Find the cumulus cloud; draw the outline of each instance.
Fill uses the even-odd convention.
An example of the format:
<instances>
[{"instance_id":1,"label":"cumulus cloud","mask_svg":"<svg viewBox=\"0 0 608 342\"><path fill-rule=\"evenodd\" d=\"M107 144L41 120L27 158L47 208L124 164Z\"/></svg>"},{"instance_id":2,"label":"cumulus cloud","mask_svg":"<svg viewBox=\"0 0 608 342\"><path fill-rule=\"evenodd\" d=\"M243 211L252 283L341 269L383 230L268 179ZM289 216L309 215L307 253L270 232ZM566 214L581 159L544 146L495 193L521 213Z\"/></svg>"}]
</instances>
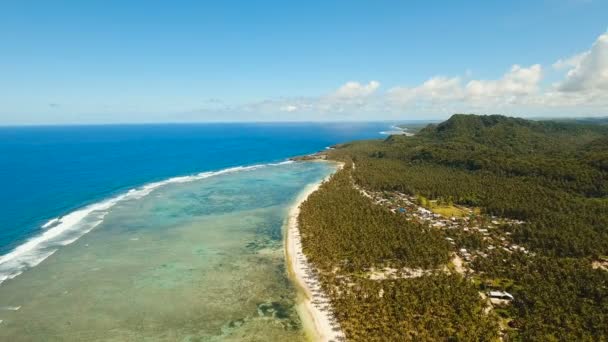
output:
<instances>
[{"instance_id":1,"label":"cumulus cloud","mask_svg":"<svg viewBox=\"0 0 608 342\"><path fill-rule=\"evenodd\" d=\"M478 105L486 103L491 104L517 101L538 91L540 82L542 78L542 68L539 64L528 67L515 65L499 79L493 80L470 80L464 85L460 77L451 77L439 76L433 77L416 87L395 87L388 91L389 100L402 105L419 104L440 104L444 105L450 102L468 103Z\"/></svg>"},{"instance_id":2,"label":"cumulus cloud","mask_svg":"<svg viewBox=\"0 0 608 342\"><path fill-rule=\"evenodd\" d=\"M448 78L443 76L436 76L426 81L419 86L413 87L394 87L388 91L388 96L391 101L402 104L408 104L416 101L425 100L436 100L440 101L445 100L454 100L462 97L462 88L460 78L456 77L452 78Z\"/></svg>"},{"instance_id":3,"label":"cumulus cloud","mask_svg":"<svg viewBox=\"0 0 608 342\"><path fill-rule=\"evenodd\" d=\"M459 77L436 76L417 86L409 87L394 87L387 92L387 100L401 110L426 108L432 112L450 111L485 110L497 111L510 110L522 112L545 113L554 112L558 109L563 113L574 115L580 113L607 115L608 97L608 32L598 37L589 50L582 52L570 57L557 60L552 66L555 72L565 72L559 81L552 85L543 86L542 82L545 71L541 65L537 64L529 66L513 65L501 78L488 80L478 79L463 80ZM467 72L466 78L471 73Z\"/></svg>"},{"instance_id":4,"label":"cumulus cloud","mask_svg":"<svg viewBox=\"0 0 608 342\"><path fill-rule=\"evenodd\" d=\"M573 68L580 64L580 63L586 56L586 55L590 52L586 51L578 54L568 58L562 59L560 59L553 64L553 67L557 70L561 70Z\"/></svg>"},{"instance_id":5,"label":"cumulus cloud","mask_svg":"<svg viewBox=\"0 0 608 342\"><path fill-rule=\"evenodd\" d=\"M380 82L372 80L368 82L350 81L340 86L336 90L317 96L273 99L246 105L246 110L261 112L279 112L285 115L296 112L306 113L307 117L324 118L336 117L363 118L380 117L387 118L410 114L443 116L456 112L497 112L539 115L559 113L574 115L583 113L608 115L608 32L598 37L589 50L558 60L546 70L539 64L525 66L514 64L503 75L495 79L472 79L472 72L468 70L461 76L434 76L417 85L409 86L395 86L384 92L380 92ZM551 72L561 80L553 84L543 84L544 75Z\"/></svg>"},{"instance_id":6,"label":"cumulus cloud","mask_svg":"<svg viewBox=\"0 0 608 342\"><path fill-rule=\"evenodd\" d=\"M298 106L292 105L285 105L281 107L280 106L280 110L286 112L294 112L298 110Z\"/></svg>"},{"instance_id":7,"label":"cumulus cloud","mask_svg":"<svg viewBox=\"0 0 608 342\"><path fill-rule=\"evenodd\" d=\"M560 66L569 68L565 79L556 86L558 90L564 92L608 91L608 33L601 34L592 46L590 50L577 55L562 62L561 60L555 63L558 67Z\"/></svg>"},{"instance_id":8,"label":"cumulus cloud","mask_svg":"<svg viewBox=\"0 0 608 342\"><path fill-rule=\"evenodd\" d=\"M372 80L367 84L362 84L358 82L352 81L346 83L337 89L332 95L334 98L350 99L362 97L366 97L373 94L380 86L380 83Z\"/></svg>"},{"instance_id":9,"label":"cumulus cloud","mask_svg":"<svg viewBox=\"0 0 608 342\"><path fill-rule=\"evenodd\" d=\"M244 105L241 109L251 112L279 112L285 114L299 112L308 114L312 113L323 115L328 113L344 115L357 112L365 111L375 103L378 99L373 96L380 86L380 82L370 80L367 84L353 81L349 81L335 90L323 95L315 97L304 97L282 98L261 101Z\"/></svg>"},{"instance_id":10,"label":"cumulus cloud","mask_svg":"<svg viewBox=\"0 0 608 342\"><path fill-rule=\"evenodd\" d=\"M527 68L517 65L513 65L509 71L501 79L495 80L470 80L466 86L466 94L471 98L498 98L506 96L521 96L533 94L538 90L539 83L542 77L542 68L538 63Z\"/></svg>"}]
</instances>

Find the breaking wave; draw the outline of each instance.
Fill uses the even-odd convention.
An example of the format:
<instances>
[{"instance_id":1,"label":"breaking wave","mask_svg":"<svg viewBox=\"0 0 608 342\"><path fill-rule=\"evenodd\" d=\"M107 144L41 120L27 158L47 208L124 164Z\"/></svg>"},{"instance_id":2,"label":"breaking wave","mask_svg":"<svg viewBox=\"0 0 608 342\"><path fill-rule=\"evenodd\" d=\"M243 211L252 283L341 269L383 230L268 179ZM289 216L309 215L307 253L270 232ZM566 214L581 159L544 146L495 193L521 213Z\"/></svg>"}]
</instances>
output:
<instances>
[{"instance_id":1,"label":"breaking wave","mask_svg":"<svg viewBox=\"0 0 608 342\"><path fill-rule=\"evenodd\" d=\"M140 187L131 189L124 193L89 205L71 212L63 216L51 219L40 227L45 230L40 234L31 238L8 253L0 257L0 284L6 280L11 279L19 275L24 271L37 265L57 251L61 247L71 244L103 222L104 218L112 207L121 201L141 199L160 187L170 184L190 182L224 174L257 169L263 167L283 165L293 163L293 161L283 161L285 162L233 167L217 171L202 172L194 175L174 177L162 181L150 183Z\"/></svg>"}]
</instances>

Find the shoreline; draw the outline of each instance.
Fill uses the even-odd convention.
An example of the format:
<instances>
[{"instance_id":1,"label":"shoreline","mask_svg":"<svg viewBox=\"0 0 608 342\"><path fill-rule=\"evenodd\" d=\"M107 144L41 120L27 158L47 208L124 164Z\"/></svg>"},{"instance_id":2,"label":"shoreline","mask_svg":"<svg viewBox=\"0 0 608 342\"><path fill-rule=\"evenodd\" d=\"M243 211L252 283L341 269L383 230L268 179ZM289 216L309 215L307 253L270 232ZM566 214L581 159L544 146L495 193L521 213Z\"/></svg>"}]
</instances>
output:
<instances>
[{"instance_id":1,"label":"shoreline","mask_svg":"<svg viewBox=\"0 0 608 342\"><path fill-rule=\"evenodd\" d=\"M303 191L299 194L291 208L285 221L286 232L285 245L285 255L289 277L297 287L297 300L296 309L302 321L304 330L308 338L314 341L343 341L345 337L341 329L335 329L337 323L330 311L321 307L330 305L329 298L322 292L319 281L314 275L313 270L302 250L301 239L298 223L301 204L313 193L318 190L322 183L343 167L343 163L338 163L336 171L320 181L306 186Z\"/></svg>"},{"instance_id":2,"label":"shoreline","mask_svg":"<svg viewBox=\"0 0 608 342\"><path fill-rule=\"evenodd\" d=\"M107 197L100 198L89 204L84 205L50 219L40 226L38 231L23 240L18 242L16 246L4 254L0 254L0 285L17 277L27 270L33 269L60 249L75 242L102 223L105 216L116 204L126 200L141 199L161 187L171 184L184 183L230 173L253 170L264 167L288 164L294 162L288 159L280 162L235 166L217 170L203 171L187 175L175 176L157 181L153 181L132 187L127 190L122 190ZM88 222L87 219L97 213L98 219Z\"/></svg>"}]
</instances>

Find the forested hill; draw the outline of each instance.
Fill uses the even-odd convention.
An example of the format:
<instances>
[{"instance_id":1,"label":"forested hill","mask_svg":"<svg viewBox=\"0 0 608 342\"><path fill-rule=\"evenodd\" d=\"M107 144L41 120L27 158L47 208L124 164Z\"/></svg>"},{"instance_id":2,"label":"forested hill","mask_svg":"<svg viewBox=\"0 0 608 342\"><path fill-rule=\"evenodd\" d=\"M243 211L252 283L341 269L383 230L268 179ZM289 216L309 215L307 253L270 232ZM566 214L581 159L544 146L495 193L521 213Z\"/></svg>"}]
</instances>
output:
<instances>
[{"instance_id":1,"label":"forested hill","mask_svg":"<svg viewBox=\"0 0 608 342\"><path fill-rule=\"evenodd\" d=\"M530 221L517 235L519 239L544 253L566 256L608 255L608 145L608 126L543 121L539 122L496 115L486 116L456 114L439 125L429 125L414 137L392 136L383 141L366 141L351 143L332 151L330 158L357 160L358 169L354 176L361 185L378 190L397 190L412 194L418 194L433 198L442 198L466 205L479 206L488 213Z\"/></svg>"},{"instance_id":2,"label":"forested hill","mask_svg":"<svg viewBox=\"0 0 608 342\"><path fill-rule=\"evenodd\" d=\"M327 153L328 158L356 164L351 177L362 188L382 192L396 192L480 209L483 214L520 220L525 222L508 232L511 239L533 253L527 254L491 253L487 258L476 261L473 266L483 281L506 279L511 284L506 289L515 293L516 298L509 310L514 329L510 334L526 340L608 340L608 270L592 266L608 260L608 126L574 122L534 121L497 115L486 116L458 114L439 124L427 126L414 136L394 135L384 140L352 142L338 146Z\"/></svg>"},{"instance_id":3,"label":"forested hill","mask_svg":"<svg viewBox=\"0 0 608 342\"><path fill-rule=\"evenodd\" d=\"M535 121L496 115L489 115L455 114L449 119L437 125L429 125L419 132L418 136L441 142L457 142L471 145L476 144L501 149L505 152L530 153L544 153L556 151L560 153L569 152L576 148L581 147L599 138L608 136L608 126L588 124L580 124L572 122L542 121Z\"/></svg>"}]
</instances>

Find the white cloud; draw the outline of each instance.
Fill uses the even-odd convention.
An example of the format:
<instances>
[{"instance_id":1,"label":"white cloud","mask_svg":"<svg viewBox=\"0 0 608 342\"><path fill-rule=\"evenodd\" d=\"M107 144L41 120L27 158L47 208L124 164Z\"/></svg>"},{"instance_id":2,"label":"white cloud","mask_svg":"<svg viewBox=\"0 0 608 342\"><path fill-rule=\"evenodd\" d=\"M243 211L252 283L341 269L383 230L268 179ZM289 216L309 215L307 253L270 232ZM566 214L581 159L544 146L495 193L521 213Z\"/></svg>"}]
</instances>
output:
<instances>
[{"instance_id":1,"label":"white cloud","mask_svg":"<svg viewBox=\"0 0 608 342\"><path fill-rule=\"evenodd\" d=\"M406 104L422 100L454 100L462 97L462 89L459 77L449 78L441 76L436 76L426 81L419 86L413 87L396 87L389 90L388 93L389 99L397 103Z\"/></svg>"},{"instance_id":2,"label":"white cloud","mask_svg":"<svg viewBox=\"0 0 608 342\"><path fill-rule=\"evenodd\" d=\"M294 112L298 110L298 107L294 105L285 105L281 107L280 110L286 112Z\"/></svg>"},{"instance_id":3,"label":"white cloud","mask_svg":"<svg viewBox=\"0 0 608 342\"><path fill-rule=\"evenodd\" d=\"M524 66L516 64L510 67L501 77L494 79L470 79L474 72L467 70L463 76L435 76L418 85L410 86L396 86L385 92L380 92L380 82L376 81L363 82L349 81L328 94L312 97L298 97L269 100L247 105L247 110L260 112L305 113L307 117L322 119L344 117L351 119L360 118L395 118L410 114L418 116L446 116L455 112L472 112L515 113L519 115L554 115L558 114L575 115L581 114L594 115L608 115L608 32L600 35L590 49L568 58L560 59L546 72L562 73L561 81L551 85L543 84L544 68L539 64Z\"/></svg>"},{"instance_id":4,"label":"white cloud","mask_svg":"<svg viewBox=\"0 0 608 342\"><path fill-rule=\"evenodd\" d=\"M569 69L564 80L557 85L558 90L564 92L581 92L608 91L608 32L599 36L589 51L584 52L566 60L568 62L559 62L555 63L559 66L567 66Z\"/></svg>"},{"instance_id":5,"label":"white cloud","mask_svg":"<svg viewBox=\"0 0 608 342\"><path fill-rule=\"evenodd\" d=\"M466 86L466 95L473 99L486 98L494 99L508 96L523 96L532 94L536 92L542 77L542 68L538 63L527 68L522 67L518 65L513 65L509 71L501 79L495 80L470 80Z\"/></svg>"},{"instance_id":6,"label":"white cloud","mask_svg":"<svg viewBox=\"0 0 608 342\"><path fill-rule=\"evenodd\" d=\"M380 87L380 83L376 81L371 81L367 84L362 84L358 82L351 81L346 83L336 90L332 95L333 97L345 99L351 99L361 97L365 97L371 95Z\"/></svg>"},{"instance_id":7,"label":"white cloud","mask_svg":"<svg viewBox=\"0 0 608 342\"><path fill-rule=\"evenodd\" d=\"M452 77L436 76L415 87L396 87L389 90L388 94L389 100L401 105L422 104L428 106L434 104L446 104L450 102L468 103L476 105L512 102L537 92L542 78L542 66L534 65L526 68L515 64L502 78L495 80L469 80L464 86L459 77Z\"/></svg>"},{"instance_id":8,"label":"white cloud","mask_svg":"<svg viewBox=\"0 0 608 342\"><path fill-rule=\"evenodd\" d=\"M366 84L350 81L341 86L337 89L325 95L317 97L305 97L281 99L273 101L263 101L265 106L273 106L281 111L289 113L299 111L321 113L351 113L357 111L361 111L377 100L372 96L380 86L380 82L372 81Z\"/></svg>"},{"instance_id":9,"label":"white cloud","mask_svg":"<svg viewBox=\"0 0 608 342\"><path fill-rule=\"evenodd\" d=\"M581 60L586 57L586 55L590 52L586 51L578 54L568 58L562 59L560 59L557 61L552 65L555 69L560 70L569 69L575 67L580 64Z\"/></svg>"}]
</instances>

